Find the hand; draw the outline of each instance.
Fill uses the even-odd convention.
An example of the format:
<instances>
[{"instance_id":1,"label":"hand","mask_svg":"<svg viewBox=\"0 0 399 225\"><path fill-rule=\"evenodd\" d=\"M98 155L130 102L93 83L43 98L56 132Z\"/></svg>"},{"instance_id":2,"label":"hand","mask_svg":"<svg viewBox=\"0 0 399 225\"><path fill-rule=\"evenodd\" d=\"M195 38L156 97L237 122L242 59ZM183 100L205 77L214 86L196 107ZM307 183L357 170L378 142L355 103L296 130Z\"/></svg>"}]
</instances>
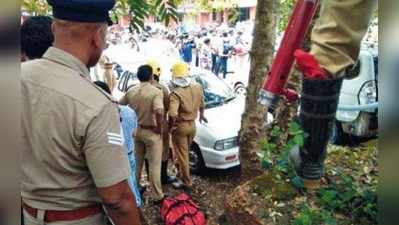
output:
<instances>
[{"instance_id":1,"label":"hand","mask_svg":"<svg viewBox=\"0 0 399 225\"><path fill-rule=\"evenodd\" d=\"M156 126L153 131L154 132L157 134L161 135L162 133L162 127L160 126Z\"/></svg>"},{"instance_id":2,"label":"hand","mask_svg":"<svg viewBox=\"0 0 399 225\"><path fill-rule=\"evenodd\" d=\"M199 119L200 123L205 122L203 123L208 123L208 121L206 117L202 116L201 115Z\"/></svg>"}]
</instances>

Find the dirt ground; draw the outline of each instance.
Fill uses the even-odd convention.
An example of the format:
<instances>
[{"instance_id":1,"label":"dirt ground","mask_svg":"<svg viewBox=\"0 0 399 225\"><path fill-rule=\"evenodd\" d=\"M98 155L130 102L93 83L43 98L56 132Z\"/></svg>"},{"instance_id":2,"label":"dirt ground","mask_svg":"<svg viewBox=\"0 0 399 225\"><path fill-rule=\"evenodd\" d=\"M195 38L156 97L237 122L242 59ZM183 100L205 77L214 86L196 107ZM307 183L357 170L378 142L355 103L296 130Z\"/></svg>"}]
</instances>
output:
<instances>
[{"instance_id":1,"label":"dirt ground","mask_svg":"<svg viewBox=\"0 0 399 225\"><path fill-rule=\"evenodd\" d=\"M216 225L225 223L223 215L224 211L224 200L226 195L232 192L233 189L238 185L239 179L239 167L235 167L227 170L219 170L207 169L200 175L193 175L193 190L191 195L194 201L207 216L207 221L209 225ZM159 206L151 205L151 201L153 194L148 186L144 196L144 203L143 212L147 225L162 225L163 222L160 216L160 210ZM164 185L164 192L170 196L174 196L182 192L182 190L176 190L170 185Z\"/></svg>"},{"instance_id":2,"label":"dirt ground","mask_svg":"<svg viewBox=\"0 0 399 225\"><path fill-rule=\"evenodd\" d=\"M193 175L193 191L191 195L194 201L207 216L207 221L209 225L228 225L224 216L225 208L226 196L231 193L240 183L239 167L235 167L227 170L219 170L207 169L200 175ZM367 142L363 142L360 146L345 147L337 146L328 146L331 150L340 152L353 151L355 159L347 158L345 154L337 158L337 154L332 154L327 159L328 170L329 177L335 177L330 174L333 170L329 167L339 168L349 174L359 173L359 176L355 176L357 181L365 184L373 186L377 185L377 178L378 168L376 162L377 149L376 144L377 140L375 139ZM159 206L152 205L151 201L154 194L148 185L147 190L144 195L144 200L143 214L148 225L160 225L164 224L160 216L160 210ZM164 192L170 196L175 196L183 191L177 190L170 185L164 185ZM359 154L370 148L375 150L367 150L372 155L364 154ZM142 184L147 185L146 176L143 176ZM174 170L170 168L168 170Z\"/></svg>"}]
</instances>

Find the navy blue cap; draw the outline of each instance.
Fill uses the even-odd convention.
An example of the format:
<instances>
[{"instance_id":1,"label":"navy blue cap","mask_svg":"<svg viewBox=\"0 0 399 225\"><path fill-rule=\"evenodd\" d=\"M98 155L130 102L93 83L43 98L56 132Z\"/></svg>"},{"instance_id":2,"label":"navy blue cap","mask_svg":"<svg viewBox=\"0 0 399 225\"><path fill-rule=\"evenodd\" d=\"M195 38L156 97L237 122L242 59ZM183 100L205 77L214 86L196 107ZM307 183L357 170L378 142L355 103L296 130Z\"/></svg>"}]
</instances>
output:
<instances>
[{"instance_id":1,"label":"navy blue cap","mask_svg":"<svg viewBox=\"0 0 399 225\"><path fill-rule=\"evenodd\" d=\"M109 16L109 11L113 8L115 4L115 0L46 0L53 8L53 14L54 18L58 19L79 22L98 23L105 22L109 24L107 25L112 25L112 21Z\"/></svg>"}]
</instances>

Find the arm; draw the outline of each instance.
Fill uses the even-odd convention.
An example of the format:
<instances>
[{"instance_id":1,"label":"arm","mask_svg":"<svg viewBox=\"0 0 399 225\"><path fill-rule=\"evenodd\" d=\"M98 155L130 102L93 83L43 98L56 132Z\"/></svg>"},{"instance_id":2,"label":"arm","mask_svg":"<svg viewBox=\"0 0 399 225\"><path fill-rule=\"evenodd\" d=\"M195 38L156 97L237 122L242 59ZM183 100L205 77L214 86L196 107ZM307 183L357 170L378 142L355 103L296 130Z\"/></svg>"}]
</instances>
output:
<instances>
[{"instance_id":1,"label":"arm","mask_svg":"<svg viewBox=\"0 0 399 225\"><path fill-rule=\"evenodd\" d=\"M127 97L127 93L119 100L119 104L122 105L127 105L128 104Z\"/></svg>"},{"instance_id":2,"label":"arm","mask_svg":"<svg viewBox=\"0 0 399 225\"><path fill-rule=\"evenodd\" d=\"M204 114L204 107L200 107L199 111L200 115L200 123L202 121L206 123L208 123L208 121Z\"/></svg>"},{"instance_id":3,"label":"arm","mask_svg":"<svg viewBox=\"0 0 399 225\"><path fill-rule=\"evenodd\" d=\"M130 175L130 168L128 159L122 143L122 134L119 113L116 105L110 102L106 104L98 115L92 119L87 128L83 150L87 165L97 188L98 193L110 216L115 225L140 225L139 212L133 195L128 184L127 180Z\"/></svg>"},{"instance_id":4,"label":"arm","mask_svg":"<svg viewBox=\"0 0 399 225\"><path fill-rule=\"evenodd\" d=\"M164 119L163 110L157 110L155 114L156 121L156 125L157 124L155 129L155 133L160 134L162 133L163 121Z\"/></svg>"},{"instance_id":5,"label":"arm","mask_svg":"<svg viewBox=\"0 0 399 225\"><path fill-rule=\"evenodd\" d=\"M156 127L154 131L154 132L158 134L162 134L162 129L164 117L164 115L163 110L164 112L163 94L159 89L158 92L153 101L153 109L155 113Z\"/></svg>"},{"instance_id":6,"label":"arm","mask_svg":"<svg viewBox=\"0 0 399 225\"><path fill-rule=\"evenodd\" d=\"M201 99L201 103L199 109L199 121L202 122L202 121L206 123L208 123L208 121L204 114L205 108L205 104L204 100L203 91L201 87L200 89Z\"/></svg>"},{"instance_id":7,"label":"arm","mask_svg":"<svg viewBox=\"0 0 399 225\"><path fill-rule=\"evenodd\" d=\"M166 87L163 87L163 91L164 99L163 97L164 108L164 112L168 112L169 110L169 93Z\"/></svg>"},{"instance_id":8,"label":"arm","mask_svg":"<svg viewBox=\"0 0 399 225\"><path fill-rule=\"evenodd\" d=\"M169 99L169 126L172 131L175 127L178 114L179 104L180 106L180 101L176 93L171 93Z\"/></svg>"},{"instance_id":9,"label":"arm","mask_svg":"<svg viewBox=\"0 0 399 225\"><path fill-rule=\"evenodd\" d=\"M140 216L140 212L136 206L136 205L131 203L133 202L135 203L135 199L133 194L128 184L127 180L123 181L110 187L102 188L98 188L97 191L109 215L113 222L117 225L141 225Z\"/></svg>"}]
</instances>

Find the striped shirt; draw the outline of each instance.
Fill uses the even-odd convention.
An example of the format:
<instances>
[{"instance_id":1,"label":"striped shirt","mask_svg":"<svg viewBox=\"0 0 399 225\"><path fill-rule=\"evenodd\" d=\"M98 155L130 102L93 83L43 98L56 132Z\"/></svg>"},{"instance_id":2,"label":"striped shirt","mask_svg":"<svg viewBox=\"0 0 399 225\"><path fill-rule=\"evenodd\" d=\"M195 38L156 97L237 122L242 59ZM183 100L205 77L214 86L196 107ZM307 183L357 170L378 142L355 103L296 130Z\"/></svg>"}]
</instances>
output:
<instances>
[{"instance_id":1,"label":"striped shirt","mask_svg":"<svg viewBox=\"0 0 399 225\"><path fill-rule=\"evenodd\" d=\"M141 207L141 197L138 188L138 184L136 180L136 165L134 149L134 143L133 134L137 128L137 116L133 109L128 106L120 106L120 114L122 121L122 127L124 138L124 142L125 148L127 152L130 164L131 170L131 175L128 181L133 193L134 193L136 201L138 207Z\"/></svg>"}]
</instances>

